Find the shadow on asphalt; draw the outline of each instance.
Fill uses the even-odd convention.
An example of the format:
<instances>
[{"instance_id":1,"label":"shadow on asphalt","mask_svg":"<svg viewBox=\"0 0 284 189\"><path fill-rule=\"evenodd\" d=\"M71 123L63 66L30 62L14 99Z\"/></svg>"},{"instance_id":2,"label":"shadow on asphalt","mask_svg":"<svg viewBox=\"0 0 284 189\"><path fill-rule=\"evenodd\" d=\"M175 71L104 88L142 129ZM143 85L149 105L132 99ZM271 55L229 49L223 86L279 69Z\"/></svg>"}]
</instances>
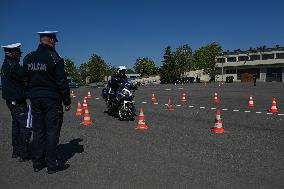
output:
<instances>
[{"instance_id":1,"label":"shadow on asphalt","mask_svg":"<svg viewBox=\"0 0 284 189\"><path fill-rule=\"evenodd\" d=\"M84 140L80 138L79 138L71 140L69 143L59 145L57 151L58 149L58 157L61 161L65 163L75 155L75 154L84 152L84 146L80 144L78 144Z\"/></svg>"},{"instance_id":2,"label":"shadow on asphalt","mask_svg":"<svg viewBox=\"0 0 284 189\"><path fill-rule=\"evenodd\" d=\"M111 113L106 110L105 112L104 110L104 113L111 117L116 118L120 117L116 114L112 113ZM135 121L135 118L128 120L124 120L127 121ZM136 111L134 114L134 117L137 116ZM120 121L121 121L121 120L120 119Z\"/></svg>"}]
</instances>

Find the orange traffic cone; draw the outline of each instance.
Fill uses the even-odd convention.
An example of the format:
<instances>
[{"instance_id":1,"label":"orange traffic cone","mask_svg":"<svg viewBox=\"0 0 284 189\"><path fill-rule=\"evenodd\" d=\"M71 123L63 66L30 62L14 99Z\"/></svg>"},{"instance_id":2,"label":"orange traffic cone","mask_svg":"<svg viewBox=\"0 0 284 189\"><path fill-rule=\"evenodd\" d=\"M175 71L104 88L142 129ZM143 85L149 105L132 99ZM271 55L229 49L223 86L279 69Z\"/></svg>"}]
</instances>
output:
<instances>
[{"instance_id":1,"label":"orange traffic cone","mask_svg":"<svg viewBox=\"0 0 284 189\"><path fill-rule=\"evenodd\" d=\"M278 111L277 107L276 98L273 98L272 101L272 105L270 109L268 109L268 112L275 113L279 112Z\"/></svg>"},{"instance_id":2,"label":"orange traffic cone","mask_svg":"<svg viewBox=\"0 0 284 189\"><path fill-rule=\"evenodd\" d=\"M171 101L171 97L169 97L169 100L167 106L166 104L167 108L168 111L173 111L174 110L173 103Z\"/></svg>"},{"instance_id":3,"label":"orange traffic cone","mask_svg":"<svg viewBox=\"0 0 284 189\"><path fill-rule=\"evenodd\" d=\"M85 110L84 114L84 118L82 122L81 123L81 124L86 126L87 125L93 124L92 120L91 122L90 112L89 114L88 106Z\"/></svg>"},{"instance_id":4,"label":"orange traffic cone","mask_svg":"<svg viewBox=\"0 0 284 189\"><path fill-rule=\"evenodd\" d=\"M219 110L217 110L216 113L215 125L211 128L211 131L215 133L222 133L224 132L224 128L222 126L221 111Z\"/></svg>"},{"instance_id":5,"label":"orange traffic cone","mask_svg":"<svg viewBox=\"0 0 284 189\"><path fill-rule=\"evenodd\" d=\"M186 93L183 93L181 98L181 102L187 102Z\"/></svg>"},{"instance_id":6,"label":"orange traffic cone","mask_svg":"<svg viewBox=\"0 0 284 189\"><path fill-rule=\"evenodd\" d=\"M213 103L216 104L220 103L219 102L218 97L218 95L215 91L214 96Z\"/></svg>"},{"instance_id":7,"label":"orange traffic cone","mask_svg":"<svg viewBox=\"0 0 284 189\"><path fill-rule=\"evenodd\" d=\"M92 93L88 92L88 96L87 96L89 99L92 98L91 94Z\"/></svg>"},{"instance_id":8,"label":"orange traffic cone","mask_svg":"<svg viewBox=\"0 0 284 189\"><path fill-rule=\"evenodd\" d=\"M83 115L83 111L80 103L78 100L77 109L76 115Z\"/></svg>"},{"instance_id":9,"label":"orange traffic cone","mask_svg":"<svg viewBox=\"0 0 284 189\"><path fill-rule=\"evenodd\" d=\"M138 123L136 127L134 128L137 130L144 130L148 129L148 127L145 122L145 118L144 115L143 110L144 109L140 108L140 113L138 119Z\"/></svg>"},{"instance_id":10,"label":"orange traffic cone","mask_svg":"<svg viewBox=\"0 0 284 189\"><path fill-rule=\"evenodd\" d=\"M83 105L82 109L86 109L87 105L88 107L87 101L87 97L84 97Z\"/></svg>"},{"instance_id":11,"label":"orange traffic cone","mask_svg":"<svg viewBox=\"0 0 284 189\"><path fill-rule=\"evenodd\" d=\"M248 102L248 107L254 107L254 103L253 98L251 95Z\"/></svg>"},{"instance_id":12,"label":"orange traffic cone","mask_svg":"<svg viewBox=\"0 0 284 189\"><path fill-rule=\"evenodd\" d=\"M154 93L152 95L151 101L152 99L152 103L156 103L157 101L157 100Z\"/></svg>"}]
</instances>

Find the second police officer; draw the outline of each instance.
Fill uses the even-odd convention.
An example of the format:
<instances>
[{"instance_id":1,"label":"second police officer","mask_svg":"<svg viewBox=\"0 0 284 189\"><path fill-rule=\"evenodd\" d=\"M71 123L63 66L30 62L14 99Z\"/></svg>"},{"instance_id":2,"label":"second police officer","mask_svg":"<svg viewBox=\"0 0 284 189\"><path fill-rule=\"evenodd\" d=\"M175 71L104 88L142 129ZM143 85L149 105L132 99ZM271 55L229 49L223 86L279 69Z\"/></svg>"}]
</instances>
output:
<instances>
[{"instance_id":1,"label":"second police officer","mask_svg":"<svg viewBox=\"0 0 284 189\"><path fill-rule=\"evenodd\" d=\"M70 91L68 85L66 73L64 69L64 61L58 54L55 49L55 46L58 41L56 35L58 31L46 31L42 32L38 32L40 39L40 43L36 51L29 53L24 59L24 67L28 74L30 89L30 99L32 107L33 123L33 166L35 173L47 166L47 173L51 174L68 168L69 165L66 165L57 158L57 151L56 151L59 140L61 127L63 122L63 109L62 102L64 105L66 111L69 111L71 107Z\"/></svg>"},{"instance_id":2,"label":"second police officer","mask_svg":"<svg viewBox=\"0 0 284 189\"><path fill-rule=\"evenodd\" d=\"M28 96L27 89L27 78L24 71L22 66L19 64L21 55L22 53L20 49L21 43L11 44L12 45L3 46L5 54L5 58L3 64L1 68L1 78L3 87L2 90L2 96L6 101L6 103L11 113L12 119L12 158L20 157L19 161L23 162L28 161L29 157L29 145L31 134L31 130L27 127L28 107L26 101Z\"/></svg>"}]
</instances>

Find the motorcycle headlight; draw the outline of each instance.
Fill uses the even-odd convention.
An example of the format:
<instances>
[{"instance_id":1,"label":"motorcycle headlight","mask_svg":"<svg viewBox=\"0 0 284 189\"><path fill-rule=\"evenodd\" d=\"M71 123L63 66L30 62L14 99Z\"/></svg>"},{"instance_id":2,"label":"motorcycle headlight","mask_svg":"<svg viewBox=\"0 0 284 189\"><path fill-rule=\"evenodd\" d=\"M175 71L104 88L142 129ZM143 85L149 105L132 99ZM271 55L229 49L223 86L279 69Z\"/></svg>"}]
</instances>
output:
<instances>
[{"instance_id":1,"label":"motorcycle headlight","mask_svg":"<svg viewBox=\"0 0 284 189\"><path fill-rule=\"evenodd\" d=\"M130 92L126 90L125 89L122 93L124 94L122 95L129 96L130 96Z\"/></svg>"}]
</instances>

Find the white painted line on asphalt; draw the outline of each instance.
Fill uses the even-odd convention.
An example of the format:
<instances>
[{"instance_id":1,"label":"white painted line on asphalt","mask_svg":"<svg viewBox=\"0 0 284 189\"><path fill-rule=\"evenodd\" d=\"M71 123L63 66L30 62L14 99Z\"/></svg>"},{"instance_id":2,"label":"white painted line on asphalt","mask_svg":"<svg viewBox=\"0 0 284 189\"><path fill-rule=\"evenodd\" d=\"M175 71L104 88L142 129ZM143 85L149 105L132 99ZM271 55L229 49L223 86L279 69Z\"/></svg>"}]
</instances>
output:
<instances>
[{"instance_id":1,"label":"white painted line on asphalt","mask_svg":"<svg viewBox=\"0 0 284 189\"><path fill-rule=\"evenodd\" d=\"M184 88L179 88L177 89L182 90Z\"/></svg>"},{"instance_id":2,"label":"white painted line on asphalt","mask_svg":"<svg viewBox=\"0 0 284 189\"><path fill-rule=\"evenodd\" d=\"M189 108L193 108L195 106L189 106Z\"/></svg>"},{"instance_id":3,"label":"white painted line on asphalt","mask_svg":"<svg viewBox=\"0 0 284 189\"><path fill-rule=\"evenodd\" d=\"M164 89L170 91L172 89Z\"/></svg>"},{"instance_id":4,"label":"white painted line on asphalt","mask_svg":"<svg viewBox=\"0 0 284 189\"><path fill-rule=\"evenodd\" d=\"M243 112L247 113L250 113L252 111L248 110Z\"/></svg>"},{"instance_id":5,"label":"white painted line on asphalt","mask_svg":"<svg viewBox=\"0 0 284 189\"><path fill-rule=\"evenodd\" d=\"M278 114L279 116L283 116L284 114Z\"/></svg>"},{"instance_id":6,"label":"white painted line on asphalt","mask_svg":"<svg viewBox=\"0 0 284 189\"><path fill-rule=\"evenodd\" d=\"M200 109L205 109L205 107L200 107Z\"/></svg>"},{"instance_id":7,"label":"white painted line on asphalt","mask_svg":"<svg viewBox=\"0 0 284 189\"><path fill-rule=\"evenodd\" d=\"M96 100L99 100L101 98L96 98Z\"/></svg>"},{"instance_id":8,"label":"white painted line on asphalt","mask_svg":"<svg viewBox=\"0 0 284 189\"><path fill-rule=\"evenodd\" d=\"M235 112L239 112L239 110L232 110Z\"/></svg>"},{"instance_id":9,"label":"white painted line on asphalt","mask_svg":"<svg viewBox=\"0 0 284 189\"><path fill-rule=\"evenodd\" d=\"M177 105L175 106L180 107L182 105Z\"/></svg>"},{"instance_id":10,"label":"white painted line on asphalt","mask_svg":"<svg viewBox=\"0 0 284 189\"><path fill-rule=\"evenodd\" d=\"M256 114L261 114L263 112L256 112Z\"/></svg>"},{"instance_id":11,"label":"white painted line on asphalt","mask_svg":"<svg viewBox=\"0 0 284 189\"><path fill-rule=\"evenodd\" d=\"M156 105L159 103L156 103L158 102L154 103Z\"/></svg>"},{"instance_id":12,"label":"white painted line on asphalt","mask_svg":"<svg viewBox=\"0 0 284 189\"><path fill-rule=\"evenodd\" d=\"M274 113L267 113L267 115L272 115Z\"/></svg>"},{"instance_id":13,"label":"white painted line on asphalt","mask_svg":"<svg viewBox=\"0 0 284 189\"><path fill-rule=\"evenodd\" d=\"M212 110L216 110L216 108L214 107L212 108L210 109Z\"/></svg>"},{"instance_id":14,"label":"white painted line on asphalt","mask_svg":"<svg viewBox=\"0 0 284 189\"><path fill-rule=\"evenodd\" d=\"M223 111L227 111L229 109L222 109Z\"/></svg>"},{"instance_id":15,"label":"white painted line on asphalt","mask_svg":"<svg viewBox=\"0 0 284 189\"><path fill-rule=\"evenodd\" d=\"M142 104L146 104L148 102L143 101Z\"/></svg>"}]
</instances>

